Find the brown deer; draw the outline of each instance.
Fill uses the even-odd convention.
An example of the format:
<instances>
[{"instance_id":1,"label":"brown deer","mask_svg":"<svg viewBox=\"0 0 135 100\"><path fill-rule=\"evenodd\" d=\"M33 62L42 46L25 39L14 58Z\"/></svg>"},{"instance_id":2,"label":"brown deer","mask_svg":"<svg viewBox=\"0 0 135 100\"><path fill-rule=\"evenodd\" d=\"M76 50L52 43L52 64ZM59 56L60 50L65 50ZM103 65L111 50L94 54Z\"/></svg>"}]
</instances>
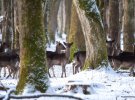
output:
<instances>
[{"instance_id":1,"label":"brown deer","mask_svg":"<svg viewBox=\"0 0 135 100\"><path fill-rule=\"evenodd\" d=\"M122 68L127 68L130 69L130 75L133 75L134 77L135 73L134 73L134 67L135 67L135 56L131 55L129 56L129 55L126 55L124 54L124 56L123 56L121 54L116 56L108 56L108 58L114 60L115 63L117 63L117 65L119 64L120 66L118 69L117 66L115 67L115 70L117 69L117 70ZM116 65L116 64L115 65Z\"/></svg>"},{"instance_id":2,"label":"brown deer","mask_svg":"<svg viewBox=\"0 0 135 100\"><path fill-rule=\"evenodd\" d=\"M75 53L74 52L74 56L73 69L73 74L77 74L75 73L79 72L79 67L81 71L82 69L83 68L86 56L86 51L79 51Z\"/></svg>"},{"instance_id":3,"label":"brown deer","mask_svg":"<svg viewBox=\"0 0 135 100\"><path fill-rule=\"evenodd\" d=\"M4 42L2 42L4 43L0 42L0 53L5 52L5 49L9 48L8 44Z\"/></svg>"},{"instance_id":4,"label":"brown deer","mask_svg":"<svg viewBox=\"0 0 135 100\"><path fill-rule=\"evenodd\" d=\"M11 52L6 53L5 51L4 53L0 53L0 69L7 67L9 72L9 76L10 75L12 74L11 69L15 66L17 61L19 61L19 55L15 53Z\"/></svg>"},{"instance_id":5,"label":"brown deer","mask_svg":"<svg viewBox=\"0 0 135 100\"><path fill-rule=\"evenodd\" d=\"M112 55L108 55L108 59L112 61L113 63L114 69L117 70L122 68L126 68L130 69L130 75L134 75L135 60L135 53L133 52L128 52L116 49L114 53ZM113 43L115 41L110 41L110 43ZM109 42L108 45L110 45ZM115 53L116 52L118 53ZM118 67L119 66L121 67Z\"/></svg>"},{"instance_id":6,"label":"brown deer","mask_svg":"<svg viewBox=\"0 0 135 100\"><path fill-rule=\"evenodd\" d=\"M69 63L70 52L70 48L73 43L65 43L64 41L64 44L66 47L65 53L56 53L56 52L49 54L47 54L48 67L50 67L48 69L50 69L52 67L55 65L61 65L62 67L62 72L61 77L63 77L63 74L66 78L66 71L65 67L67 63ZM48 74L49 72L49 70L48 70Z\"/></svg>"},{"instance_id":7,"label":"brown deer","mask_svg":"<svg viewBox=\"0 0 135 100\"><path fill-rule=\"evenodd\" d=\"M53 51L46 51L47 58L50 58L57 53L59 54L63 52L61 51L66 49L64 45L61 43L57 41L56 42L56 49L53 53ZM53 66L52 65L51 69L52 67L53 77L55 77L54 70ZM51 78L51 76L49 72L49 68L50 69L48 66L48 73ZM48 59L49 61L51 60L49 59Z\"/></svg>"},{"instance_id":8,"label":"brown deer","mask_svg":"<svg viewBox=\"0 0 135 100\"><path fill-rule=\"evenodd\" d=\"M0 54L2 54L6 51L5 50L9 48L7 43L3 42L5 43L0 42ZM1 75L1 71L2 67L0 65L0 77ZM6 73L6 71L5 73L6 69L4 67L4 77Z\"/></svg>"},{"instance_id":9,"label":"brown deer","mask_svg":"<svg viewBox=\"0 0 135 100\"><path fill-rule=\"evenodd\" d=\"M19 60L11 63L9 64L11 65L7 65L10 70L9 69L9 73L7 77L5 78L12 77L14 78L12 79L17 78L19 77L19 68L20 70L19 64Z\"/></svg>"}]
</instances>

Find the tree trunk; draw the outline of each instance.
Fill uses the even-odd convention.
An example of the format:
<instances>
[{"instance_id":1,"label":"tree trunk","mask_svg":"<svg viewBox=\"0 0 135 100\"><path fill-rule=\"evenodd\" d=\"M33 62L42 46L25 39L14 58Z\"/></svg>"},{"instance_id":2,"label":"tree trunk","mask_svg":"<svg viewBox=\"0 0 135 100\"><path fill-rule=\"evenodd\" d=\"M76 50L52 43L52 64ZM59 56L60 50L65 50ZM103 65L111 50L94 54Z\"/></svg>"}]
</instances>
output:
<instances>
[{"instance_id":1,"label":"tree trunk","mask_svg":"<svg viewBox=\"0 0 135 100\"><path fill-rule=\"evenodd\" d=\"M16 0L14 0L14 29L15 27L14 32L13 45L15 49L20 49L19 37L21 29L20 31L20 24L22 23L19 23L21 19L21 14L20 16L19 11L21 11L21 7L19 6L21 6L20 1Z\"/></svg>"},{"instance_id":2,"label":"tree trunk","mask_svg":"<svg viewBox=\"0 0 135 100\"><path fill-rule=\"evenodd\" d=\"M48 24L48 34L50 42L54 42L55 40L55 33L57 30L57 25L58 27L57 23L58 25L57 20L57 16L59 8L60 2L62 0L50 0L49 3L49 10L50 8L49 13L49 17L48 21L49 19Z\"/></svg>"},{"instance_id":3,"label":"tree trunk","mask_svg":"<svg viewBox=\"0 0 135 100\"><path fill-rule=\"evenodd\" d=\"M74 43L72 47L71 48L71 55L70 53L71 57L70 55L71 59L72 60L74 53L78 50L86 50L85 41L81 26L80 21L78 17L78 15L76 11L75 7L72 3L71 19L70 26L70 30L67 36L67 41L69 42L73 42Z\"/></svg>"},{"instance_id":4,"label":"tree trunk","mask_svg":"<svg viewBox=\"0 0 135 100\"><path fill-rule=\"evenodd\" d=\"M123 30L124 38L123 36L124 46L124 51L134 52L133 51L133 46L134 40L135 26L135 15L134 17L135 13L135 1L133 0L123 0L124 12L123 28Z\"/></svg>"},{"instance_id":5,"label":"tree trunk","mask_svg":"<svg viewBox=\"0 0 135 100\"><path fill-rule=\"evenodd\" d=\"M2 26L3 26L2 29L2 37L3 41L7 43L11 49L12 38L13 32L12 22L13 24L12 19L12 10L13 12L12 7L12 0L8 1L9 0L5 0L1 3L3 3L2 6L3 4L2 8L3 6L2 11L3 12L2 15L4 16L4 20Z\"/></svg>"},{"instance_id":6,"label":"tree trunk","mask_svg":"<svg viewBox=\"0 0 135 100\"><path fill-rule=\"evenodd\" d=\"M20 55L20 76L18 84L16 93L19 94L23 94L23 92L28 93L33 93L37 91L44 92L47 90L48 75L47 72L46 60L45 43L46 45L44 30L42 7L42 0L31 0L33 1L26 0L22 0L19 2L21 8L19 12L20 16Z\"/></svg>"},{"instance_id":7,"label":"tree trunk","mask_svg":"<svg viewBox=\"0 0 135 100\"><path fill-rule=\"evenodd\" d=\"M119 31L120 39L119 37L120 41L120 42L123 41L121 37L123 32L122 24L123 14L123 0L119 0ZM124 44L120 45L121 50L122 49L122 45ZM121 43L120 43L120 44L121 44Z\"/></svg>"},{"instance_id":8,"label":"tree trunk","mask_svg":"<svg viewBox=\"0 0 135 100\"><path fill-rule=\"evenodd\" d=\"M104 5L103 14L103 18L104 30L107 36L109 32L108 33L109 20L108 16L110 15L108 15L109 11L109 4L108 0L104 0Z\"/></svg>"},{"instance_id":9,"label":"tree trunk","mask_svg":"<svg viewBox=\"0 0 135 100\"><path fill-rule=\"evenodd\" d=\"M14 32L13 44L13 48L18 49L20 49L19 39L20 29L19 24L20 20L19 22L20 18L19 20L20 14L19 16L20 6L22 5L20 5L18 0L14 0L14 29L15 27Z\"/></svg>"},{"instance_id":10,"label":"tree trunk","mask_svg":"<svg viewBox=\"0 0 135 100\"><path fill-rule=\"evenodd\" d=\"M107 64L107 51L105 43L106 39L105 36L105 32L104 34L102 25L101 21L101 18L98 12L94 12L92 11L97 11L96 8L92 8L92 7L96 7L95 1L89 1L91 0L85 1L77 0L73 0L75 6L80 20L81 24L85 39L86 47L86 56L85 67L84 67L85 69L90 67L91 68L95 68L104 63L105 64ZM90 8L95 9L96 10L89 10L92 9ZM88 5L90 4L95 4L93 5ZM89 8L87 7L91 7ZM85 14L84 12L85 10ZM93 12L90 12L91 11Z\"/></svg>"},{"instance_id":11,"label":"tree trunk","mask_svg":"<svg viewBox=\"0 0 135 100\"><path fill-rule=\"evenodd\" d=\"M72 4L72 0L65 0L65 13L66 17L65 28L65 33L68 34L69 34L70 28L70 24L71 20L70 22L71 18L71 14Z\"/></svg>"},{"instance_id":12,"label":"tree trunk","mask_svg":"<svg viewBox=\"0 0 135 100\"><path fill-rule=\"evenodd\" d=\"M119 0L109 0L109 37L113 40L115 40L115 46L118 48L120 48L120 41L119 26Z\"/></svg>"}]
</instances>

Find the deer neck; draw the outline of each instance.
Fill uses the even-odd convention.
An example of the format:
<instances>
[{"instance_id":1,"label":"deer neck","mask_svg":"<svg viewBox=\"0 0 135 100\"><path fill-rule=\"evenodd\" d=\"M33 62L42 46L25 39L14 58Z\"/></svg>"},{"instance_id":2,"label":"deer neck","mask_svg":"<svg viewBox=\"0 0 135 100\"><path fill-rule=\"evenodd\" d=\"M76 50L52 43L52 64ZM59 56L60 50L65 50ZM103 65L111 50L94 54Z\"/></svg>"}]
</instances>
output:
<instances>
[{"instance_id":1,"label":"deer neck","mask_svg":"<svg viewBox=\"0 0 135 100\"><path fill-rule=\"evenodd\" d=\"M70 55L70 48L66 48L66 50L65 54L67 59L69 59Z\"/></svg>"}]
</instances>

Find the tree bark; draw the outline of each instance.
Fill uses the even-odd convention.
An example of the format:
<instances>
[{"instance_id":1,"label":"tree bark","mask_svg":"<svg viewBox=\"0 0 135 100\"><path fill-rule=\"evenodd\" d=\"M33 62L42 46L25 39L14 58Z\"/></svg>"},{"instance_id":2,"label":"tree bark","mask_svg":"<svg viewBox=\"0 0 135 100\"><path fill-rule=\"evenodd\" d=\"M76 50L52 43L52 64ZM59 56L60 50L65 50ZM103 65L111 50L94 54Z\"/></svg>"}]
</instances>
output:
<instances>
[{"instance_id":1,"label":"tree bark","mask_svg":"<svg viewBox=\"0 0 135 100\"><path fill-rule=\"evenodd\" d=\"M20 21L19 19L20 27L20 76L18 84L16 93L18 94L29 93L33 93L37 91L44 92L47 90L47 86L48 78L47 70L45 46L46 42L44 31L43 15L42 10L42 0L31 0L33 1L25 0L20 0L19 4L21 8L19 12L20 16Z\"/></svg>"},{"instance_id":2,"label":"tree bark","mask_svg":"<svg viewBox=\"0 0 135 100\"><path fill-rule=\"evenodd\" d=\"M120 41L119 26L119 0L109 0L109 37L113 40L115 40L115 46L120 49Z\"/></svg>"},{"instance_id":3,"label":"tree bark","mask_svg":"<svg viewBox=\"0 0 135 100\"><path fill-rule=\"evenodd\" d=\"M72 0L65 0L65 12L66 16L65 29L65 33L68 34L69 34L70 28L70 24L71 20L70 22L71 18L71 14L72 4Z\"/></svg>"},{"instance_id":4,"label":"tree bark","mask_svg":"<svg viewBox=\"0 0 135 100\"><path fill-rule=\"evenodd\" d=\"M103 0L104 4L103 14L103 18L104 30L107 36L109 32L108 31L109 22L109 18L107 17L109 17L108 12L109 14L109 1L107 0Z\"/></svg>"},{"instance_id":5,"label":"tree bark","mask_svg":"<svg viewBox=\"0 0 135 100\"><path fill-rule=\"evenodd\" d=\"M48 21L49 19L48 24L48 34L50 42L54 42L55 40L55 33L57 30L57 25L58 27L57 23L58 25L57 20L57 16L59 8L59 7L61 0L49 0L49 10L50 8L49 13L49 17Z\"/></svg>"},{"instance_id":6,"label":"tree bark","mask_svg":"<svg viewBox=\"0 0 135 100\"><path fill-rule=\"evenodd\" d=\"M87 8L88 6L91 7L93 7L88 4L92 4L87 2L91 2L93 1L89 1L73 0L75 6L80 20L81 24L85 39L86 47L86 54L85 67L84 67L85 69L90 67L91 68L95 68L104 63L105 64L107 64L107 51L105 43L106 40L101 21L101 17L100 17L99 13L92 12L86 13L88 11L86 10L93 11ZM92 17L91 18L91 14L96 15ZM92 6L97 6L95 5L94 5Z\"/></svg>"},{"instance_id":7,"label":"tree bark","mask_svg":"<svg viewBox=\"0 0 135 100\"><path fill-rule=\"evenodd\" d=\"M76 51L78 50L82 51L80 50L86 50L85 41L81 26L80 21L78 17L78 14L77 14L75 6L72 4L71 19L70 26L70 30L68 34L67 35L67 41L69 42L73 42L74 43L72 47L71 48L71 55L70 53L71 57L70 55L71 59L73 59L73 56Z\"/></svg>"},{"instance_id":8,"label":"tree bark","mask_svg":"<svg viewBox=\"0 0 135 100\"><path fill-rule=\"evenodd\" d=\"M123 0L124 12L123 28L123 36L124 34L123 38L124 46L124 51L134 52L133 51L134 38L135 28L135 1L133 0Z\"/></svg>"},{"instance_id":9,"label":"tree bark","mask_svg":"<svg viewBox=\"0 0 135 100\"><path fill-rule=\"evenodd\" d=\"M13 19L12 21L13 17L12 15L13 9L12 11L13 5L12 4L12 0L8 1L9 0L4 0L2 1L3 5L2 3L3 7L2 5L2 14L4 17L4 19L2 25L2 41L6 42L9 46L11 48L12 41L13 35L13 25L12 27Z\"/></svg>"}]
</instances>

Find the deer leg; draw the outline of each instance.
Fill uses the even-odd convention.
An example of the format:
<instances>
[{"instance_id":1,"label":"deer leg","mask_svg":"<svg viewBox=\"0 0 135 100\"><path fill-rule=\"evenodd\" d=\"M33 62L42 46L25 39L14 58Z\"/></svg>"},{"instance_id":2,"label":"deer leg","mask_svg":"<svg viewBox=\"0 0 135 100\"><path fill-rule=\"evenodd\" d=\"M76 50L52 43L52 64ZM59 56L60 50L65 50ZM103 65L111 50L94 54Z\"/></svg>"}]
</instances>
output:
<instances>
[{"instance_id":1,"label":"deer leg","mask_svg":"<svg viewBox=\"0 0 135 100\"><path fill-rule=\"evenodd\" d=\"M51 76L48 68L48 74L51 79Z\"/></svg>"},{"instance_id":2,"label":"deer leg","mask_svg":"<svg viewBox=\"0 0 135 100\"><path fill-rule=\"evenodd\" d=\"M55 67L52 67L53 77L55 77L54 68Z\"/></svg>"},{"instance_id":3,"label":"deer leg","mask_svg":"<svg viewBox=\"0 0 135 100\"><path fill-rule=\"evenodd\" d=\"M63 78L63 68L62 66L62 71L61 78Z\"/></svg>"},{"instance_id":4,"label":"deer leg","mask_svg":"<svg viewBox=\"0 0 135 100\"><path fill-rule=\"evenodd\" d=\"M73 66L75 67L75 71L74 74L78 73L77 72L77 65Z\"/></svg>"},{"instance_id":5,"label":"deer leg","mask_svg":"<svg viewBox=\"0 0 135 100\"><path fill-rule=\"evenodd\" d=\"M77 64L75 68L75 75L78 71L79 74L79 66L81 65Z\"/></svg>"},{"instance_id":6,"label":"deer leg","mask_svg":"<svg viewBox=\"0 0 135 100\"><path fill-rule=\"evenodd\" d=\"M66 78L66 70L65 66L66 68L66 64L64 67L64 72Z\"/></svg>"},{"instance_id":7,"label":"deer leg","mask_svg":"<svg viewBox=\"0 0 135 100\"><path fill-rule=\"evenodd\" d=\"M73 74L75 74L75 63L72 64L73 70Z\"/></svg>"},{"instance_id":8,"label":"deer leg","mask_svg":"<svg viewBox=\"0 0 135 100\"><path fill-rule=\"evenodd\" d=\"M128 76L133 76L134 78L135 74L134 70L135 66L133 66L129 68L130 72L130 75Z\"/></svg>"},{"instance_id":9,"label":"deer leg","mask_svg":"<svg viewBox=\"0 0 135 100\"><path fill-rule=\"evenodd\" d=\"M6 67L2 67L4 68L4 78L6 75Z\"/></svg>"},{"instance_id":10,"label":"deer leg","mask_svg":"<svg viewBox=\"0 0 135 100\"><path fill-rule=\"evenodd\" d=\"M75 67L75 71L74 74L76 74L78 69L78 65L76 63Z\"/></svg>"},{"instance_id":11,"label":"deer leg","mask_svg":"<svg viewBox=\"0 0 135 100\"><path fill-rule=\"evenodd\" d=\"M63 65L62 68L62 73L61 77L63 78L63 75L64 73L66 78L66 71L65 73L66 69L65 71L65 65Z\"/></svg>"},{"instance_id":12,"label":"deer leg","mask_svg":"<svg viewBox=\"0 0 135 100\"><path fill-rule=\"evenodd\" d=\"M13 73L13 79L17 78L18 68L15 67Z\"/></svg>"},{"instance_id":13,"label":"deer leg","mask_svg":"<svg viewBox=\"0 0 135 100\"><path fill-rule=\"evenodd\" d=\"M12 77L12 75L11 77L12 71L11 66L8 65L7 67L9 72L9 75L5 78Z\"/></svg>"},{"instance_id":14,"label":"deer leg","mask_svg":"<svg viewBox=\"0 0 135 100\"><path fill-rule=\"evenodd\" d=\"M2 67L0 67L0 76L1 78L1 73Z\"/></svg>"},{"instance_id":15,"label":"deer leg","mask_svg":"<svg viewBox=\"0 0 135 100\"><path fill-rule=\"evenodd\" d=\"M17 68L16 66L13 74L13 78L18 78L19 73L18 75L19 71L19 66L17 66Z\"/></svg>"}]
</instances>

